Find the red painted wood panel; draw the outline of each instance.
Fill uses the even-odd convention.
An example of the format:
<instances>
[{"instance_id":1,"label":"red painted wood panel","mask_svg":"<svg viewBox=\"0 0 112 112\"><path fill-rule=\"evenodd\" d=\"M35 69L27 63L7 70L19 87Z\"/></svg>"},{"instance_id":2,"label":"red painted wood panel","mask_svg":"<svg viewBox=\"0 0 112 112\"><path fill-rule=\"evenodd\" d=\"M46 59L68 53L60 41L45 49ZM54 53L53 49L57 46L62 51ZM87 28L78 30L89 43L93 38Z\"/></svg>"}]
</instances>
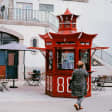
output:
<instances>
[{"instance_id":1,"label":"red painted wood panel","mask_svg":"<svg viewBox=\"0 0 112 112\"><path fill-rule=\"evenodd\" d=\"M0 68L0 79L5 79L6 73L6 66L5 65L1 65Z\"/></svg>"}]
</instances>

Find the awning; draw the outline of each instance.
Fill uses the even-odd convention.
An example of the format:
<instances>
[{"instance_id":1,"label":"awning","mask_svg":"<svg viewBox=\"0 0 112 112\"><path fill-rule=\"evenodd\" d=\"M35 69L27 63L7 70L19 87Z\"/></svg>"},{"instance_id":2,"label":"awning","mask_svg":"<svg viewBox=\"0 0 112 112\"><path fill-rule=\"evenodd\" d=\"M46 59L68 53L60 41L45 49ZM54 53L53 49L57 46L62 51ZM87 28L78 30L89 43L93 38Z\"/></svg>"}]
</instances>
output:
<instances>
[{"instance_id":1,"label":"awning","mask_svg":"<svg viewBox=\"0 0 112 112\"><path fill-rule=\"evenodd\" d=\"M93 56L95 54L96 50L102 50L110 48L108 47L92 47L94 48L90 48L93 50L94 50L94 51L91 56Z\"/></svg>"},{"instance_id":2,"label":"awning","mask_svg":"<svg viewBox=\"0 0 112 112\"><path fill-rule=\"evenodd\" d=\"M24 51L23 61L24 65L24 80L25 78L25 51L36 51L33 49L29 49L25 46L21 44L16 42L13 42L11 43L0 45L0 50L8 50L6 51L11 50L17 51L15 50L20 51ZM16 82L13 82L13 88L15 84L14 83Z\"/></svg>"},{"instance_id":3,"label":"awning","mask_svg":"<svg viewBox=\"0 0 112 112\"><path fill-rule=\"evenodd\" d=\"M97 50L108 49L110 47L93 47L92 50Z\"/></svg>"},{"instance_id":4,"label":"awning","mask_svg":"<svg viewBox=\"0 0 112 112\"><path fill-rule=\"evenodd\" d=\"M29 49L25 46L21 44L16 42L13 42L11 43L0 45L0 50L12 50L25 51L35 51L33 49Z\"/></svg>"},{"instance_id":5,"label":"awning","mask_svg":"<svg viewBox=\"0 0 112 112\"><path fill-rule=\"evenodd\" d=\"M46 51L46 48L34 47L28 47L28 49L37 50Z\"/></svg>"}]
</instances>

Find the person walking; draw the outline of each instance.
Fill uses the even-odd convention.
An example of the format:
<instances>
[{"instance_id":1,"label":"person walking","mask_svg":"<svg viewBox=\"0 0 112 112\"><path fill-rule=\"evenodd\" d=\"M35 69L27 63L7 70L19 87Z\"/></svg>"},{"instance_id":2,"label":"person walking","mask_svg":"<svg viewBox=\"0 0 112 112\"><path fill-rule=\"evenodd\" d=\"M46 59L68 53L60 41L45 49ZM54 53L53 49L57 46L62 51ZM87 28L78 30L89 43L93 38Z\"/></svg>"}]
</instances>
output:
<instances>
[{"instance_id":1,"label":"person walking","mask_svg":"<svg viewBox=\"0 0 112 112\"><path fill-rule=\"evenodd\" d=\"M75 96L77 99L76 105L75 103L74 106L76 109L77 110L83 109L83 107L81 105L82 101L84 97L87 93L87 85L86 78L89 74L88 73L85 69L84 63L82 61L78 61L77 67L79 67L73 71L72 76L72 82L71 87L72 85L71 89L72 93L72 96Z\"/></svg>"}]
</instances>

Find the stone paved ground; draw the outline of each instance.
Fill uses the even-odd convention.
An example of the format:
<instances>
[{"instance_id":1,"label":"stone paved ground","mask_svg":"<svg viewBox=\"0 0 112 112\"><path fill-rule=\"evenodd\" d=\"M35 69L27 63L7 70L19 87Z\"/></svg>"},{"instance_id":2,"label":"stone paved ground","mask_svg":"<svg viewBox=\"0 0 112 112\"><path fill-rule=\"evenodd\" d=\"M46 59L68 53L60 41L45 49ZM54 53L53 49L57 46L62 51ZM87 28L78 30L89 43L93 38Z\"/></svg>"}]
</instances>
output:
<instances>
[{"instance_id":1,"label":"stone paved ground","mask_svg":"<svg viewBox=\"0 0 112 112\"><path fill-rule=\"evenodd\" d=\"M27 86L24 82L18 83L16 83L18 87L18 88L13 89L13 88L8 91L0 92L0 112L76 112L76 111L73 106L73 105L76 101L75 99L69 98L56 98L48 96L44 94L44 81L43 83L42 81L40 86ZM105 88L105 90L103 91L98 91L92 92L92 97L86 98L84 99L83 103L83 107L85 107L86 108L80 111L81 112L112 112L112 88Z\"/></svg>"}]
</instances>

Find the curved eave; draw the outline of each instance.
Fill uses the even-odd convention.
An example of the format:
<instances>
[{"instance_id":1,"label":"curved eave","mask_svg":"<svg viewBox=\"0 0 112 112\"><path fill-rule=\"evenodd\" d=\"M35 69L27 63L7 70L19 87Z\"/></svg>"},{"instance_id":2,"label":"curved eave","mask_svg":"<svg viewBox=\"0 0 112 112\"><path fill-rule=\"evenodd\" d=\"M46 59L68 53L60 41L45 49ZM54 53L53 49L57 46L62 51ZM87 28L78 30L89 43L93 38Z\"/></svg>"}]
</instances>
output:
<instances>
[{"instance_id":1,"label":"curved eave","mask_svg":"<svg viewBox=\"0 0 112 112\"><path fill-rule=\"evenodd\" d=\"M49 34L47 33L44 35L39 35L40 37L46 41L59 40L65 40L66 38L66 41L70 40L81 41L86 42L91 41L98 35L96 34L87 34L83 32L69 33L70 34L62 33L53 33L49 32Z\"/></svg>"},{"instance_id":2,"label":"curved eave","mask_svg":"<svg viewBox=\"0 0 112 112\"><path fill-rule=\"evenodd\" d=\"M79 17L81 15L69 14L65 14L61 16L72 16L72 15L76 17Z\"/></svg>"},{"instance_id":3,"label":"curved eave","mask_svg":"<svg viewBox=\"0 0 112 112\"><path fill-rule=\"evenodd\" d=\"M44 35L40 35L39 33L39 36L43 39L44 39Z\"/></svg>"},{"instance_id":4,"label":"curved eave","mask_svg":"<svg viewBox=\"0 0 112 112\"><path fill-rule=\"evenodd\" d=\"M108 49L110 47L93 47L92 50L97 50Z\"/></svg>"},{"instance_id":5,"label":"curved eave","mask_svg":"<svg viewBox=\"0 0 112 112\"><path fill-rule=\"evenodd\" d=\"M53 39L57 39L61 38L59 39L67 38L65 39L70 38L72 38L76 40L82 41L91 40L97 36L97 34L87 34L83 32L71 33L71 34L57 33L51 33L50 31L50 35L51 35Z\"/></svg>"},{"instance_id":6,"label":"curved eave","mask_svg":"<svg viewBox=\"0 0 112 112\"><path fill-rule=\"evenodd\" d=\"M47 32L45 35L41 35L39 34L40 37L45 40L50 39L49 35L48 34Z\"/></svg>"},{"instance_id":7,"label":"curved eave","mask_svg":"<svg viewBox=\"0 0 112 112\"><path fill-rule=\"evenodd\" d=\"M46 51L46 48L42 48L36 47L28 47L28 49L32 49L37 50Z\"/></svg>"},{"instance_id":8,"label":"curved eave","mask_svg":"<svg viewBox=\"0 0 112 112\"><path fill-rule=\"evenodd\" d=\"M50 31L50 35L51 35L53 39L62 39L67 38L65 39L70 38L78 39L76 38L78 37L80 33L73 33L69 34L59 33L51 33Z\"/></svg>"},{"instance_id":9,"label":"curved eave","mask_svg":"<svg viewBox=\"0 0 112 112\"><path fill-rule=\"evenodd\" d=\"M78 39L81 41L93 40L98 34L89 34L82 32L81 37Z\"/></svg>"}]
</instances>

